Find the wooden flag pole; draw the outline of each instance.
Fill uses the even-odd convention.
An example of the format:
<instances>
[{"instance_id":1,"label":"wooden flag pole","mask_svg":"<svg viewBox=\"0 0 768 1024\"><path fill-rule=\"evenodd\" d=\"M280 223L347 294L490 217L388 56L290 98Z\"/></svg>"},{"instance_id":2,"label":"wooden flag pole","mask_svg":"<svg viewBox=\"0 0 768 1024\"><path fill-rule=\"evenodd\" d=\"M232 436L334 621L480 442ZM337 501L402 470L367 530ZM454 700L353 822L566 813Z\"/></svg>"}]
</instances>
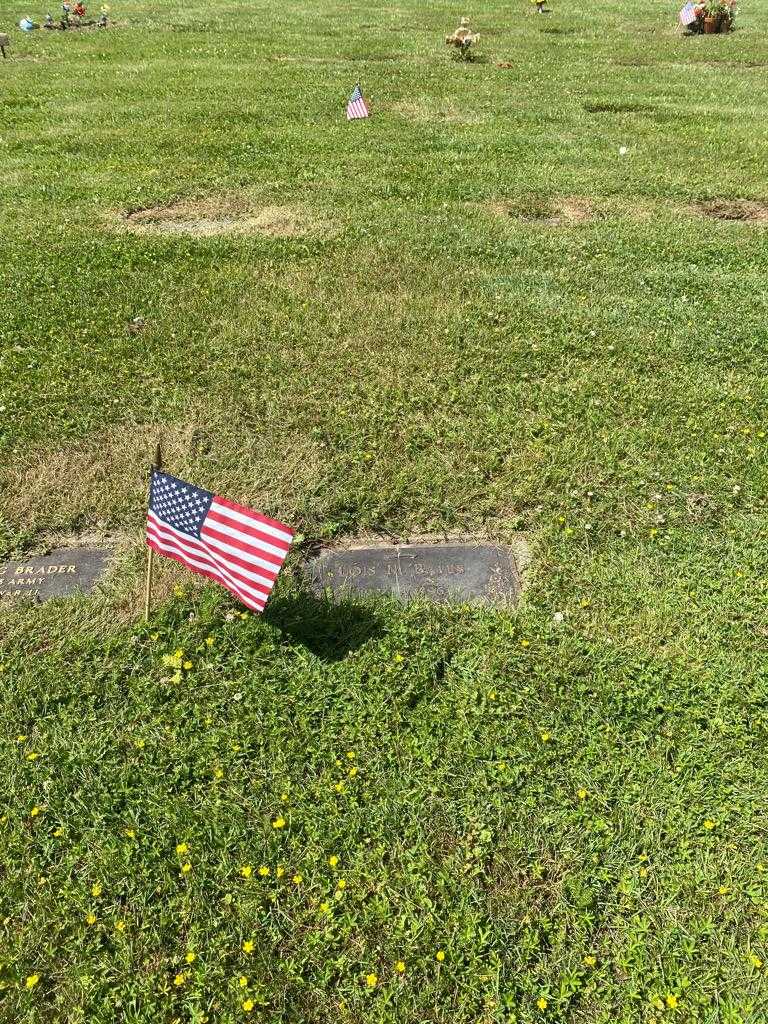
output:
<instances>
[{"instance_id":1,"label":"wooden flag pole","mask_svg":"<svg viewBox=\"0 0 768 1024\"><path fill-rule=\"evenodd\" d=\"M148 552L145 594L144 618L145 622L149 621L150 610L151 606L151 597L152 581L154 561L154 552L153 548L148 546ZM157 444L155 456L155 460L150 473L150 487L152 471L159 471L162 467L162 455L160 442Z\"/></svg>"}]
</instances>

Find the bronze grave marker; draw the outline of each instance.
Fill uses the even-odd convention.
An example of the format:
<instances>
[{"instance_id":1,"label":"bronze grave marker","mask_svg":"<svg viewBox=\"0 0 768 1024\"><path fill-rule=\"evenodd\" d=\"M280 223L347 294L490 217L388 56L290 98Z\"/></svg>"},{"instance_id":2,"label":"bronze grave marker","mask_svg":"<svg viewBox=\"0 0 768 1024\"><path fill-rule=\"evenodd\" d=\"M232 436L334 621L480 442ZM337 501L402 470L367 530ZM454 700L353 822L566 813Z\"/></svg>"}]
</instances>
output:
<instances>
[{"instance_id":1,"label":"bronze grave marker","mask_svg":"<svg viewBox=\"0 0 768 1024\"><path fill-rule=\"evenodd\" d=\"M55 550L45 555L31 555L21 561L11 561L0 565L0 598L32 598L38 601L92 590L105 571L112 552L108 549L68 548Z\"/></svg>"},{"instance_id":2,"label":"bronze grave marker","mask_svg":"<svg viewBox=\"0 0 768 1024\"><path fill-rule=\"evenodd\" d=\"M515 604L520 590L520 575L512 549L500 545L477 543L445 543L439 544L388 545L325 551L308 565L311 586L318 594L330 590L334 596L358 593L383 593L405 600L416 597L424 597L436 602L459 601L475 601L498 606Z\"/></svg>"}]
</instances>

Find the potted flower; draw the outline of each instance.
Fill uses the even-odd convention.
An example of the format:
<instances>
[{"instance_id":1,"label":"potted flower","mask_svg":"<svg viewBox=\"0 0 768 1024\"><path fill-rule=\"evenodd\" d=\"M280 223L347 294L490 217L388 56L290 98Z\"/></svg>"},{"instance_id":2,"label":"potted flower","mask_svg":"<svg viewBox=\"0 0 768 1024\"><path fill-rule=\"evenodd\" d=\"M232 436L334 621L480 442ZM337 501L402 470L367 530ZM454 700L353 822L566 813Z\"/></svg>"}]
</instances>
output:
<instances>
[{"instance_id":1,"label":"potted flower","mask_svg":"<svg viewBox=\"0 0 768 1024\"><path fill-rule=\"evenodd\" d=\"M704 31L707 35L730 29L732 16L732 7L728 0L707 0L704 11Z\"/></svg>"}]
</instances>

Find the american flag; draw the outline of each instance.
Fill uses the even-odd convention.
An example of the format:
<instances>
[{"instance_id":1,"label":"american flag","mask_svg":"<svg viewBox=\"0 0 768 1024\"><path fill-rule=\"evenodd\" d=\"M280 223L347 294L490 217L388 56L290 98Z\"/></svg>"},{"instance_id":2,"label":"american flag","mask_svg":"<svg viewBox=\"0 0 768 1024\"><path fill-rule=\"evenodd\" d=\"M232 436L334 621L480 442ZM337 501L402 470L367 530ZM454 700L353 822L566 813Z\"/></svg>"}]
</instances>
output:
<instances>
[{"instance_id":1,"label":"american flag","mask_svg":"<svg viewBox=\"0 0 768 1024\"><path fill-rule=\"evenodd\" d=\"M252 610L262 612L290 546L294 532L283 524L161 471L152 470L147 527L147 543L154 550L223 585Z\"/></svg>"},{"instance_id":2,"label":"american flag","mask_svg":"<svg viewBox=\"0 0 768 1024\"><path fill-rule=\"evenodd\" d=\"M367 118L369 114L359 83L355 87L347 105L347 119Z\"/></svg>"},{"instance_id":3,"label":"american flag","mask_svg":"<svg viewBox=\"0 0 768 1024\"><path fill-rule=\"evenodd\" d=\"M680 23L683 27L687 27L695 22L697 18L695 11L695 7L693 3L689 2L681 9L679 16Z\"/></svg>"}]
</instances>

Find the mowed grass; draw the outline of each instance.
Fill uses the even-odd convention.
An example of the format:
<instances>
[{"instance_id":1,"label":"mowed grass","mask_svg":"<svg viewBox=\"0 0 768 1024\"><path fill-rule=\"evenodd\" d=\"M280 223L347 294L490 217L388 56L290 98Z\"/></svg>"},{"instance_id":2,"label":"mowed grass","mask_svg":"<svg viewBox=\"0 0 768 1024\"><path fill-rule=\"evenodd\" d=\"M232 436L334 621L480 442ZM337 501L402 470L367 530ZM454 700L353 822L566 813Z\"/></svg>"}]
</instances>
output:
<instances>
[{"instance_id":1,"label":"mowed grass","mask_svg":"<svg viewBox=\"0 0 768 1024\"><path fill-rule=\"evenodd\" d=\"M16 1022L334 1022L762 1024L768 1017L766 574L767 226L704 216L706 202L766 201L764 112L768 95L768 3L747 4L731 37L681 39L672 2L635 8L600 0L584 11L558 1L545 19L524 2L457 10L446 4L114 4L110 31L21 34L11 26L31 10L0 0L0 30L12 30L11 59L1 63L0 555L37 550L71 533L115 534L121 557L102 591L91 598L0 608L0 1021ZM263 617L245 614L226 594L159 564L153 621L140 623L146 466L160 437L168 469L295 524L303 538ZM323 602L306 594L297 567L311 541L461 531L529 542L533 558L518 610ZM441 42L463 12L472 16L482 60L459 65ZM370 122L346 124L343 105L358 78L374 111ZM183 226L154 230L154 206ZM227 234L215 225L227 215L249 221ZM194 234L195 212L215 230Z\"/></svg>"}]
</instances>

